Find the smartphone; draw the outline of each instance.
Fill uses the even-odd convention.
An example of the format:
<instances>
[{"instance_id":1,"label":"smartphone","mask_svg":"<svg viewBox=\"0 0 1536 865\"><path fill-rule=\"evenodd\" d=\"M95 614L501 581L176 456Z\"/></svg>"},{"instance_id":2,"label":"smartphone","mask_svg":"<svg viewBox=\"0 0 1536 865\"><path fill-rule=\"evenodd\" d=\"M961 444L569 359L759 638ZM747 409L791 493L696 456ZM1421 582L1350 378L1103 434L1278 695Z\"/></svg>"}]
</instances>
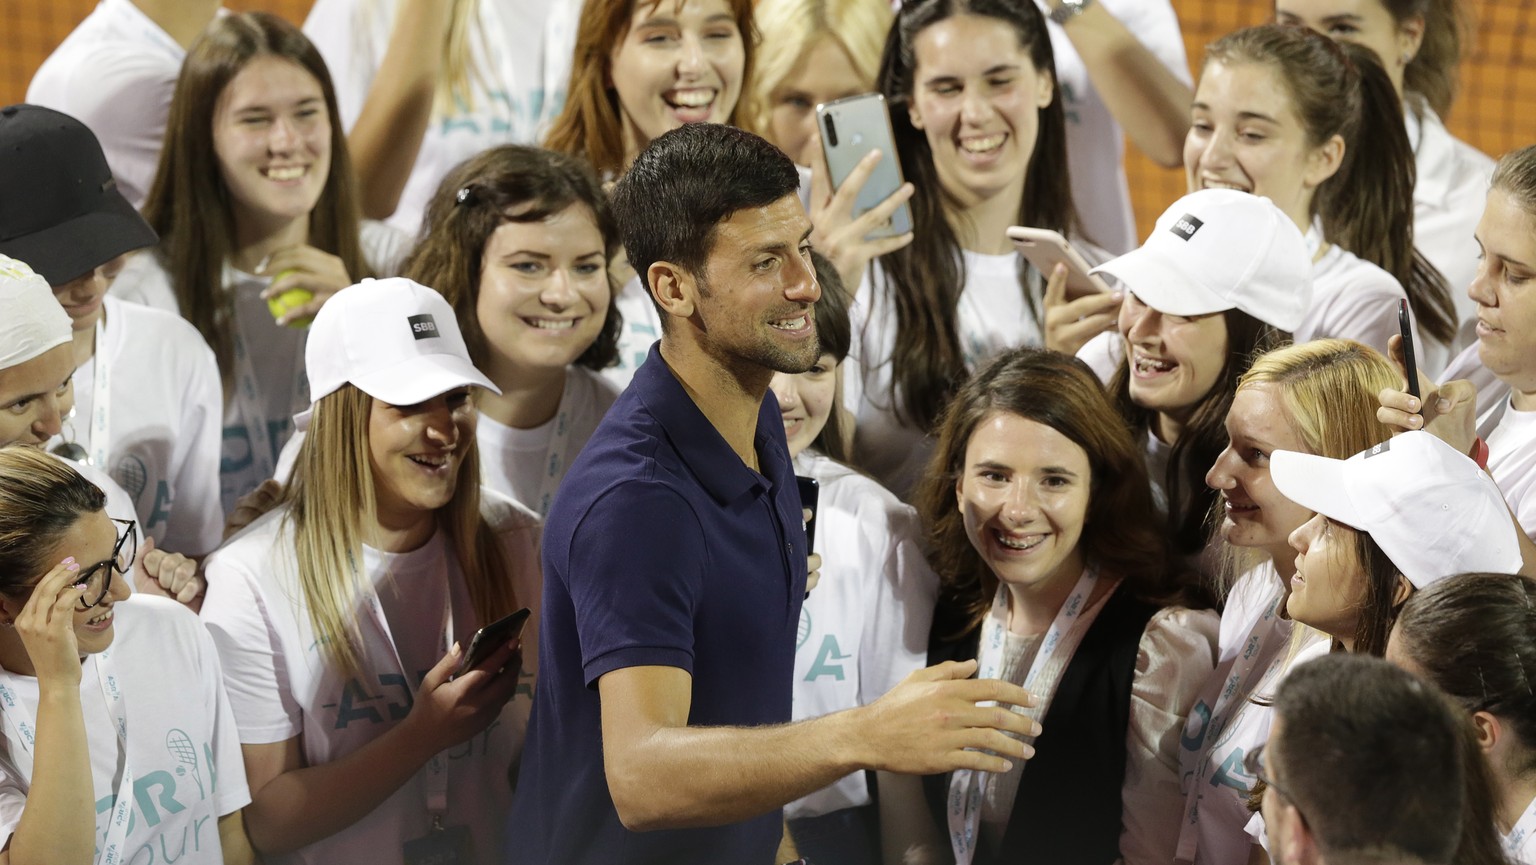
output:
<instances>
[{"instance_id":1,"label":"smartphone","mask_svg":"<svg viewBox=\"0 0 1536 865\"><path fill-rule=\"evenodd\" d=\"M478 630L474 635L453 678L463 675L481 663L498 649L519 636L531 614L530 609L525 607Z\"/></svg>"},{"instance_id":2,"label":"smartphone","mask_svg":"<svg viewBox=\"0 0 1536 865\"><path fill-rule=\"evenodd\" d=\"M1066 290L1068 300L1103 292L1110 292L1111 288L1101 278L1091 273L1091 266L1061 234L1053 230L1020 226L1014 226L1007 229L1007 235L1022 255L1048 280L1057 262L1064 264L1068 272Z\"/></svg>"},{"instance_id":3,"label":"smartphone","mask_svg":"<svg viewBox=\"0 0 1536 865\"><path fill-rule=\"evenodd\" d=\"M1416 366L1415 348L1408 303L1407 299L1399 299L1398 304L1398 318L1402 344L1402 350L1409 394L1415 398L1420 398L1419 385Z\"/></svg>"},{"instance_id":4,"label":"smartphone","mask_svg":"<svg viewBox=\"0 0 1536 865\"><path fill-rule=\"evenodd\" d=\"M841 186L858 163L872 150L879 149L882 156L856 198L852 215L855 219L878 205L901 187L904 182L885 99L880 93L867 93L820 104L816 108L818 125L833 190ZM895 236L912 231L911 211L904 202L893 214L889 222L866 235L866 239Z\"/></svg>"},{"instance_id":5,"label":"smartphone","mask_svg":"<svg viewBox=\"0 0 1536 865\"><path fill-rule=\"evenodd\" d=\"M805 526L808 552L814 552L814 538L819 500L819 483L816 479L797 475L796 479L802 507L811 510L812 516Z\"/></svg>"}]
</instances>

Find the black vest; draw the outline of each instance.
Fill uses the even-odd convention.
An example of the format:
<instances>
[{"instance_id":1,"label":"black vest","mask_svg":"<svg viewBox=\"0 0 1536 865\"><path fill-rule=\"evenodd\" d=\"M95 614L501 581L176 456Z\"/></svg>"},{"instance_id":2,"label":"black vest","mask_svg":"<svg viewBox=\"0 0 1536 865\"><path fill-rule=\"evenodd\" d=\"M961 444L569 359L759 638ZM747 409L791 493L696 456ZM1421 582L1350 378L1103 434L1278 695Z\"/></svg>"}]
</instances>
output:
<instances>
[{"instance_id":1,"label":"black vest","mask_svg":"<svg viewBox=\"0 0 1536 865\"><path fill-rule=\"evenodd\" d=\"M1140 640L1157 606L1134 599L1118 588L1105 604L1067 666L1042 724L1043 732L1035 742L1036 756L1027 763L1003 841L995 853L980 841L974 865L1109 865L1119 857L1129 704ZM980 627L959 641L941 641L944 616L936 611L934 634L929 651L929 665L948 660L967 660L977 657ZM950 775L925 776L924 787L929 806L943 837L948 838L947 798Z\"/></svg>"}]
</instances>

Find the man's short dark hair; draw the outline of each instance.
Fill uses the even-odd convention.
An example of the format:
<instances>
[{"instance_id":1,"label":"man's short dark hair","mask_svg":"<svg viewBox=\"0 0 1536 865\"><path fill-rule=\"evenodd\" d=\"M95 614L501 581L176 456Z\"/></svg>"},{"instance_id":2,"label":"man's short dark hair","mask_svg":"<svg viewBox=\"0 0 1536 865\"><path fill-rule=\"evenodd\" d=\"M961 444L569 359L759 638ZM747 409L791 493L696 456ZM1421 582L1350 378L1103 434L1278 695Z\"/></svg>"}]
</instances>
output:
<instances>
[{"instance_id":1,"label":"man's short dark hair","mask_svg":"<svg viewBox=\"0 0 1536 865\"><path fill-rule=\"evenodd\" d=\"M1467 722L1437 689L1391 664L1371 656L1337 653L1300 665L1285 677L1274 698L1279 723L1268 753L1269 773L1300 811L1329 861L1367 861L1409 858L1428 863L1451 863L1460 840L1466 789L1462 726Z\"/></svg>"},{"instance_id":2,"label":"man's short dark hair","mask_svg":"<svg viewBox=\"0 0 1536 865\"><path fill-rule=\"evenodd\" d=\"M617 184L610 200L631 265L649 289L648 268L657 261L670 261L701 277L719 224L741 210L767 206L798 191L799 176L791 159L763 138L736 128L713 123L695 123L676 128L652 140Z\"/></svg>"}]
</instances>

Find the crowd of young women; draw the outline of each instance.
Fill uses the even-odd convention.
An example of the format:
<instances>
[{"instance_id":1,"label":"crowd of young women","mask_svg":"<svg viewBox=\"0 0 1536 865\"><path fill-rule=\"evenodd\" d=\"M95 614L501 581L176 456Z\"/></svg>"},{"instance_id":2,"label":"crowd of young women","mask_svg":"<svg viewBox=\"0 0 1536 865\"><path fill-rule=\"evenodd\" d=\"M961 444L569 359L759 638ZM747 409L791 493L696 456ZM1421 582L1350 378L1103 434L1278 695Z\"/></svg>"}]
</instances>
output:
<instances>
[{"instance_id":1,"label":"crowd of young women","mask_svg":"<svg viewBox=\"0 0 1536 865\"><path fill-rule=\"evenodd\" d=\"M802 610L794 675L796 719L870 703L915 669L957 659L1032 691L1035 757L1003 774L850 775L786 808L786 837L816 863L1265 862L1267 840L1246 758L1268 738L1275 687L1295 667L1329 651L1381 655L1437 685L1466 712L1474 753L1457 863L1536 862L1535 618L1536 546L1536 300L1536 146L1492 161L1445 131L1461 47L1458 0L1278 0L1275 19L1211 43L1191 79L1168 3L887 0L576 0L503 7L488 0L318 0L303 30L264 12L218 15L187 53L171 104L158 171L126 246L35 264L64 308L50 309L31 269L0 259L16 352L0 345L0 445L45 444L81 465L23 446L0 448L0 861L352 862L518 862L517 840L502 838L537 673L540 525L568 468L661 332L661 314L625 259L605 190L654 137L689 122L731 123L765 135L798 162L817 253L819 362L771 383L797 473L820 482L814 548L824 567ZM71 403L91 418L142 393L163 401L179 379L196 380L198 455L146 470L175 487L175 511L124 495L112 478L135 442L104 436L72 451ZM814 106L867 91L884 95L895 144L831 187ZM1121 163L1121 130L1151 158L1185 168L1188 189L1135 245ZM1072 243L1111 290L1068 299L1064 266L1040 273L1007 238L1014 224L1054 230ZM465 666L475 630L527 606L528 630ZM898 163L906 183L862 214L852 204L879 159ZM893 237L871 232L904 205L913 230ZM143 340L191 345L150 355Z\"/></svg>"}]
</instances>

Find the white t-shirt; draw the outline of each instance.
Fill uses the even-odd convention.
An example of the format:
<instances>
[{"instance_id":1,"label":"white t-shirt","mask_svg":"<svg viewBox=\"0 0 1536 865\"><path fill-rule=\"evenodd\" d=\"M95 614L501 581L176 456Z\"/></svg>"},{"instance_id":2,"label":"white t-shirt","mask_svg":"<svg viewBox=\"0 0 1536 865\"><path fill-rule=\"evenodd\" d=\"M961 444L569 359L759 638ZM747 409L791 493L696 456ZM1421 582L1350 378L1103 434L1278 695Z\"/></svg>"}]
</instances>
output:
<instances>
[{"instance_id":1,"label":"white t-shirt","mask_svg":"<svg viewBox=\"0 0 1536 865\"><path fill-rule=\"evenodd\" d=\"M271 283L268 277L247 274L226 265L223 290L233 294L237 336L250 353L250 372L258 389L247 410L239 360L230 372L231 390L224 404L220 469L220 498L224 512L232 510L237 499L271 476L283 444L292 433L292 416L308 407L310 402L303 356L308 329L277 326L261 293ZM181 313L169 276L156 255L146 252L133 256L112 285L111 293L126 300ZM381 223L364 221L360 234L364 255L380 277L395 274L408 248L408 237ZM255 434L266 438L253 440Z\"/></svg>"},{"instance_id":2,"label":"white t-shirt","mask_svg":"<svg viewBox=\"0 0 1536 865\"><path fill-rule=\"evenodd\" d=\"M53 108L78 119L96 134L121 192L136 209L142 206L156 173L169 110L185 51L168 33L128 0L102 0L39 67L27 90L25 102Z\"/></svg>"},{"instance_id":3,"label":"white t-shirt","mask_svg":"<svg viewBox=\"0 0 1536 865\"><path fill-rule=\"evenodd\" d=\"M618 344L618 362L602 370L601 375L621 390L627 387L635 372L645 360L652 345L662 337L660 314L639 275L635 275L626 282L615 297L614 302L621 316L622 322Z\"/></svg>"},{"instance_id":4,"label":"white t-shirt","mask_svg":"<svg viewBox=\"0 0 1536 865\"><path fill-rule=\"evenodd\" d=\"M1264 614L1281 597L1284 588L1272 564L1266 562L1240 576L1229 593L1220 621L1217 663L1190 714L1179 741L1182 781L1187 797L1196 783L1194 775L1198 770L1204 780L1195 791L1199 797L1196 823L1192 825L1181 819L1181 846L1195 851L1196 862L1246 862L1246 841L1240 837L1246 811L1242 801L1253 782L1242 775L1242 751L1226 746L1214 749L1203 766L1198 765L1218 698L1229 684L1240 654L1252 672L1236 685L1250 696L1265 693L1255 687L1274 674L1273 667L1282 661L1292 628L1290 620ZM1240 722L1250 724L1249 738L1262 727L1262 737L1267 737L1268 711L1241 696L1224 700L1225 731L1230 731ZM1217 760L1215 750L1221 750L1223 759Z\"/></svg>"},{"instance_id":5,"label":"white t-shirt","mask_svg":"<svg viewBox=\"0 0 1536 865\"><path fill-rule=\"evenodd\" d=\"M213 640L190 612L168 599L139 595L115 604L113 638L108 669L124 695L128 737L127 762L134 775L132 812L122 863L177 862L181 865L223 865L217 819L240 809L250 802L240 747ZM120 781L122 744L97 671L100 658L90 654L83 663L80 690L93 783L96 845L106 837ZM0 844L8 844L23 814L33 765L8 722L0 725L4 732L5 756L0 762ZM35 718L39 696L36 678L0 674Z\"/></svg>"},{"instance_id":6,"label":"white t-shirt","mask_svg":"<svg viewBox=\"0 0 1536 865\"><path fill-rule=\"evenodd\" d=\"M1376 265L1362 259L1335 243L1312 265L1313 291L1311 304L1293 335L1297 344L1320 338L1342 338L1358 341L1386 355L1388 338L1399 333L1397 303L1408 296L1395 277ZM1448 348L1439 342L1426 341L1420 336L1415 320L1414 331L1420 369L1426 375L1436 377L1449 360ZM1308 234L1309 245L1322 242L1315 226Z\"/></svg>"},{"instance_id":7,"label":"white t-shirt","mask_svg":"<svg viewBox=\"0 0 1536 865\"><path fill-rule=\"evenodd\" d=\"M1515 826L1510 833L1506 833L1502 838L1506 854L1521 865L1536 865L1536 800L1526 805L1524 811L1518 818Z\"/></svg>"},{"instance_id":8,"label":"white t-shirt","mask_svg":"<svg viewBox=\"0 0 1536 865\"><path fill-rule=\"evenodd\" d=\"M895 390L894 359L897 323L895 307L880 261L873 262L857 291L850 312L852 339L850 355L859 374L845 378L844 404L856 417L855 448L859 464L901 499L911 497L935 442L925 431L913 427L898 415ZM1042 326L1026 301L1018 272L1024 261L1017 253L991 255L962 251L965 281L957 306L957 327L964 349L966 367L973 370L1001 352L1020 346L1043 344ZM1028 279L1035 311L1043 308L1040 280L1031 268Z\"/></svg>"},{"instance_id":9,"label":"white t-shirt","mask_svg":"<svg viewBox=\"0 0 1536 865\"><path fill-rule=\"evenodd\" d=\"M796 474L814 478L820 483L814 552L822 554L821 580L802 606L795 659L792 718L798 721L873 702L911 673L926 666L927 645L939 580L926 562L922 549L923 530L917 513L871 479L823 455L805 451L794 460ZM807 818L871 802L864 772L857 772L784 807L787 818Z\"/></svg>"},{"instance_id":10,"label":"white t-shirt","mask_svg":"<svg viewBox=\"0 0 1536 865\"><path fill-rule=\"evenodd\" d=\"M574 19L568 10L550 11L578 0L546 0L512 3L479 0L469 38L472 68L468 71L468 104L459 104L447 115L435 110L422 140L418 156L389 223L413 236L420 232L422 215L443 177L456 165L488 148L507 143L536 144L563 103L574 43ZM399 4L398 0L315 0L302 29L321 52L334 80L340 115L348 133L356 123L385 55Z\"/></svg>"},{"instance_id":11,"label":"white t-shirt","mask_svg":"<svg viewBox=\"0 0 1536 865\"><path fill-rule=\"evenodd\" d=\"M552 496L563 476L618 395L618 388L601 374L573 365L566 368L565 389L555 417L533 429L518 429L507 426L480 414L476 433L484 485L537 512L547 513L547 504L542 502L546 493Z\"/></svg>"},{"instance_id":12,"label":"white t-shirt","mask_svg":"<svg viewBox=\"0 0 1536 865\"><path fill-rule=\"evenodd\" d=\"M303 600L287 507L280 507L257 520L207 560L208 591L201 614L219 648L242 744L282 743L299 735L306 765L317 765L344 757L379 737L408 715L419 681L445 654L442 612L451 597L453 639L467 647L475 629L488 623L478 622L450 540L440 530L420 550L396 555L364 548L363 571L378 597L390 633L388 639L364 600L357 619L366 645L366 681L346 680L322 658ZM501 544L518 600L535 611L523 635L524 669L517 693L491 728L448 752L448 810L443 824L469 826L479 863L499 863L501 827L512 796L507 773L522 747L532 703L533 671L537 669L537 635L540 583L538 521L530 512L484 489L482 511ZM423 768L369 814L335 835L285 856L266 857L271 865L317 865L343 862L402 863L402 844L425 835L431 826L427 805L427 769Z\"/></svg>"},{"instance_id":13,"label":"white t-shirt","mask_svg":"<svg viewBox=\"0 0 1536 865\"><path fill-rule=\"evenodd\" d=\"M1124 162L1125 135L1093 86L1085 66L1062 26L1046 20L1053 48L1058 85L1067 121L1067 145L1073 202L1087 238L1109 252L1120 255L1138 246ZM1103 6L1168 69L1184 84L1192 84L1183 38L1173 6L1166 0L1102 0ZM1043 15L1050 11L1044 0L1035 0Z\"/></svg>"},{"instance_id":14,"label":"white t-shirt","mask_svg":"<svg viewBox=\"0 0 1536 865\"><path fill-rule=\"evenodd\" d=\"M1529 535L1536 539L1536 411L1516 411L1506 398L1502 411L1491 417L1486 429L1480 428L1479 432L1488 446L1488 472L1495 481L1521 526Z\"/></svg>"},{"instance_id":15,"label":"white t-shirt","mask_svg":"<svg viewBox=\"0 0 1536 865\"><path fill-rule=\"evenodd\" d=\"M1414 192L1414 245L1445 276L1462 326L1453 351L1475 343L1476 305L1466 293L1476 274L1479 251L1473 232L1482 215L1494 163L1490 157L1452 136L1432 109L1420 100L1411 98L1405 106L1406 131L1415 151L1416 181Z\"/></svg>"},{"instance_id":16,"label":"white t-shirt","mask_svg":"<svg viewBox=\"0 0 1536 865\"><path fill-rule=\"evenodd\" d=\"M100 361L108 364L111 397L104 412L109 431L107 471L132 496L141 528L160 548L196 556L212 551L222 539L223 513L218 495L223 393L214 355L195 328L176 315L109 296L104 299L105 319L103 337L93 356L74 372L75 419L65 428L75 442L91 450L97 408L95 383ZM57 435L45 445L51 449L65 439Z\"/></svg>"}]
</instances>

